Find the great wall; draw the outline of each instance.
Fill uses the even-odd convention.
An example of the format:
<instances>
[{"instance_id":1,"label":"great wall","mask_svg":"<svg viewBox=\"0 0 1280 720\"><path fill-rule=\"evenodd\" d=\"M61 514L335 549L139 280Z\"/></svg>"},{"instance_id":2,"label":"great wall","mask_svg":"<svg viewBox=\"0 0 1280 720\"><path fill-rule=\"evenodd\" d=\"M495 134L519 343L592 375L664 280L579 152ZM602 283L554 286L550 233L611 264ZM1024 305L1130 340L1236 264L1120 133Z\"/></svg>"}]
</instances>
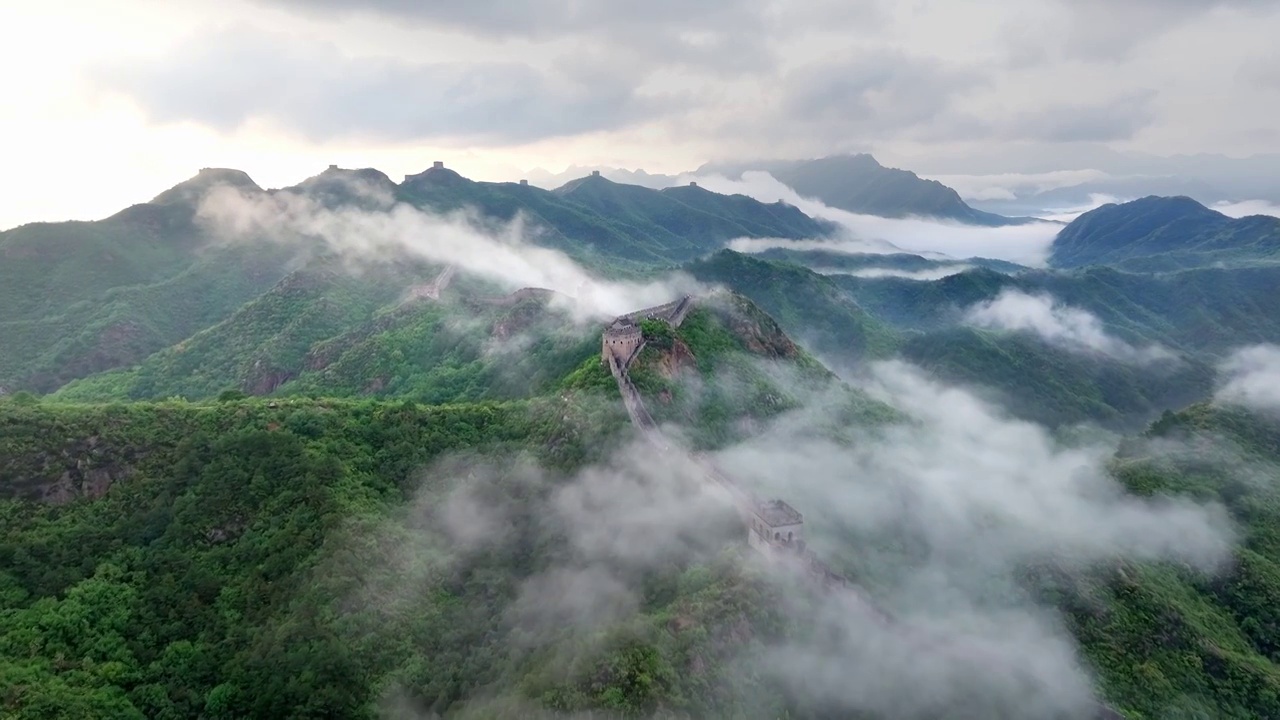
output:
<instances>
[{"instance_id":1,"label":"great wall","mask_svg":"<svg viewBox=\"0 0 1280 720\"><path fill-rule=\"evenodd\" d=\"M601 346L601 359L610 369L631 422L645 440L661 454L682 456L692 462L712 484L727 493L747 530L747 545L772 564L814 583L825 592L835 594L851 608L863 613L880 626L892 628L918 652L957 651L965 662L983 663L994 672L1000 663L990 653L968 646L959 646L933 633L908 626L874 603L867 593L831 568L809 548L804 538L803 515L782 499L764 500L722 471L706 454L686 451L665 436L645 406L642 397L630 378L629 369L646 345L641 323L646 320L660 320L677 329L695 306L694 296L686 295L674 301L617 317L603 330ZM412 296L438 299L453 279L457 267L449 264L431 283L414 291ZM1087 720L1124 720L1125 716L1108 706L1095 701ZM508 304L522 297L541 296L550 291L526 288L511 295L487 300L482 304Z\"/></svg>"}]
</instances>

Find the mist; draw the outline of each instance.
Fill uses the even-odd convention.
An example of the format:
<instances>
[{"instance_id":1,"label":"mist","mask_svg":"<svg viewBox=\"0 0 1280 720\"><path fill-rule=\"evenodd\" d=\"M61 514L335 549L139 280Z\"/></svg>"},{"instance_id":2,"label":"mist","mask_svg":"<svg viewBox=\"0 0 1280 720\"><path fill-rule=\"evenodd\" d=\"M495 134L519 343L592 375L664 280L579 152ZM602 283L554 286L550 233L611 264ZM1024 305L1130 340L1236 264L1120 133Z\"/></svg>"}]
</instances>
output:
<instances>
[{"instance_id":1,"label":"mist","mask_svg":"<svg viewBox=\"0 0 1280 720\"><path fill-rule=\"evenodd\" d=\"M806 537L822 556L849 558L880 604L897 617L895 625L878 624L837 596L810 614L814 640L788 643L771 654L770 671L803 694L851 710L871 711L894 717L939 717L948 709L989 707L989 717L1079 717L1088 707L1093 681L1057 611L1033 598L1018 582L1023 568L1045 566L1080 573L1126 561L1169 561L1212 574L1228 559L1235 534L1221 505L1171 498L1130 496L1107 474L1106 463L1117 447L1113 439L1066 444L1038 425L1014 419L972 393L935 382L918 369L900 362L881 362L851 379L873 396L908 414L912 419L877 430L853 428L851 440L824 439L813 429L826 421L830 407L812 406L792 413L759 438L718 454L719 465L767 494L784 497L806 516Z\"/></svg>"},{"instance_id":2,"label":"mist","mask_svg":"<svg viewBox=\"0 0 1280 720\"><path fill-rule=\"evenodd\" d=\"M1092 706L1094 681L1058 611L1035 598L1019 581L1024 568L1044 566L1081 574L1127 561L1172 562L1209 574L1227 559L1235 536L1224 509L1214 503L1128 495L1105 471L1116 444L1110 436L1066 443L1036 424L1016 420L973 393L940 384L903 362L879 362L847 380L909 418L886 426L849 426L842 409L847 397L838 384L816 387L783 364L756 361L754 367L800 406L764 424L760 434L713 454L717 465L764 497L781 497L805 514L809 544L897 619L884 625L856 593L817 594L744 548L745 532L725 495L682 455L655 455L647 444L626 440L591 464L568 475L545 467L529 455L471 454L437 462L422 472L423 484L407 515L391 523L366 545L381 549L361 563L373 567L352 604L376 609L386 631L418 637L408 629L430 617L421 604L452 577L493 584L506 599L486 627L509 664L533 657L558 683L593 674L618 637L661 638L672 632L647 605L651 578L677 574L688 565L733 560L745 577L760 577L781 594L769 601L792 632L721 647L720 666L753 685L786 688L809 707L918 719L950 716L1078 717ZM450 710L482 717L495 707L517 715L552 717L509 683L476 691ZM412 686L388 688L389 717L439 716L408 701ZM721 393L759 393L758 381L728 373L714 378ZM491 563L505 556L523 559L518 570Z\"/></svg>"},{"instance_id":3,"label":"mist","mask_svg":"<svg viewBox=\"0 0 1280 720\"><path fill-rule=\"evenodd\" d=\"M615 282L598 279L561 251L535 245L537 231L519 216L504 224L488 223L466 210L443 215L425 212L403 203L387 204L386 198L374 207L328 207L309 197L285 191L270 194L248 193L227 185L213 188L200 203L197 218L217 236L227 242L285 242L305 254L336 253L354 268L412 258L456 267L461 271L499 283L510 290L531 286L553 290L560 294L552 301L580 322L596 321L667 301L684 292L695 292L699 285L692 278L677 274L665 280L645 283ZM378 200L377 189L371 189L363 199Z\"/></svg>"},{"instance_id":4,"label":"mist","mask_svg":"<svg viewBox=\"0 0 1280 720\"><path fill-rule=\"evenodd\" d=\"M1138 347L1116 337L1106 331L1101 320L1088 311L1061 303L1046 292L1033 295L1014 289L1005 289L993 299L973 305L965 312L965 321L974 326L1012 332L1032 332L1048 342L1065 349L1098 353L1122 362L1143 365L1176 359L1175 355L1164 347L1154 344Z\"/></svg>"},{"instance_id":5,"label":"mist","mask_svg":"<svg viewBox=\"0 0 1280 720\"><path fill-rule=\"evenodd\" d=\"M1234 218L1239 218L1257 215L1266 215L1280 218L1280 205L1264 200L1245 200L1241 201L1222 201L1212 204L1211 209Z\"/></svg>"},{"instance_id":6,"label":"mist","mask_svg":"<svg viewBox=\"0 0 1280 720\"><path fill-rule=\"evenodd\" d=\"M1234 352L1218 366L1222 384L1214 397L1219 403L1244 407L1270 413L1280 414L1280 346L1264 344L1240 349Z\"/></svg>"},{"instance_id":7,"label":"mist","mask_svg":"<svg viewBox=\"0 0 1280 720\"><path fill-rule=\"evenodd\" d=\"M894 249L882 252L936 253L944 257L959 259L974 257L1001 259L1029 266L1040 267L1046 264L1051 244L1062 226L1048 222L991 228L917 217L897 219L851 213L830 207L816 200L804 198L766 172L751 171L743 173L741 180L731 180L719 175L686 177L709 190L726 194L743 194L764 202L782 201L795 206L810 216L836 222L848 235L816 249L850 253L877 252L868 248L884 242ZM777 244L769 247L807 248ZM760 252L767 247L761 247L747 252Z\"/></svg>"}]
</instances>

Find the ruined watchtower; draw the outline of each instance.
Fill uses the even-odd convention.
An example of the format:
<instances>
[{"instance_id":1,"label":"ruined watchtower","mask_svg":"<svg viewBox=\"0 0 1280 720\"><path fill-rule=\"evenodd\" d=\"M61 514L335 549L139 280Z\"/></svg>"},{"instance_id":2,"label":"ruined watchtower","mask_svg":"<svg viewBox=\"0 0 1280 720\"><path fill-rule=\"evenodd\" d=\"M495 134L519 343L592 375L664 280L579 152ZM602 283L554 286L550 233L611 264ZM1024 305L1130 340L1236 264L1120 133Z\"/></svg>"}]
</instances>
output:
<instances>
[{"instance_id":1,"label":"ruined watchtower","mask_svg":"<svg viewBox=\"0 0 1280 720\"><path fill-rule=\"evenodd\" d=\"M754 503L748 538L749 545L758 550L764 551L772 549L804 549L803 528L803 516L783 500L775 499L767 501L758 501Z\"/></svg>"},{"instance_id":2,"label":"ruined watchtower","mask_svg":"<svg viewBox=\"0 0 1280 720\"><path fill-rule=\"evenodd\" d=\"M443 169L444 165L443 161L433 161L432 169Z\"/></svg>"},{"instance_id":3,"label":"ruined watchtower","mask_svg":"<svg viewBox=\"0 0 1280 720\"><path fill-rule=\"evenodd\" d=\"M607 364L612 356L620 366L624 365L634 352L642 344L642 331L638 324L629 317L624 316L617 319L604 331L602 338L602 360Z\"/></svg>"}]
</instances>

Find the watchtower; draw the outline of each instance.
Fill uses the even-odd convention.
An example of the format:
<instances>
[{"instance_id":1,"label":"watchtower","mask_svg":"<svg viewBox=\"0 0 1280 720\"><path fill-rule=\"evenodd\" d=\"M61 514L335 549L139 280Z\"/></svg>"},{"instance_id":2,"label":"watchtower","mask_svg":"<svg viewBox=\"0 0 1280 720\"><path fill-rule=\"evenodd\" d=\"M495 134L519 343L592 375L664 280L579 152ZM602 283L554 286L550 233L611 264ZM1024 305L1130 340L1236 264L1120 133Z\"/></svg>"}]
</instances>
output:
<instances>
[{"instance_id":1,"label":"watchtower","mask_svg":"<svg viewBox=\"0 0 1280 720\"><path fill-rule=\"evenodd\" d=\"M520 179L519 181L519 185L526 186L529 184L529 183L528 179Z\"/></svg>"},{"instance_id":2,"label":"watchtower","mask_svg":"<svg viewBox=\"0 0 1280 720\"><path fill-rule=\"evenodd\" d=\"M626 362L640 345L642 341L642 331L638 324L628 317L621 317L614 321L605 331L602 337L602 361L607 363L612 356L620 366Z\"/></svg>"},{"instance_id":3,"label":"watchtower","mask_svg":"<svg viewBox=\"0 0 1280 720\"><path fill-rule=\"evenodd\" d=\"M328 170L333 171L335 171L339 169L337 164L329 164L328 169Z\"/></svg>"},{"instance_id":4,"label":"watchtower","mask_svg":"<svg viewBox=\"0 0 1280 720\"><path fill-rule=\"evenodd\" d=\"M750 546L761 551L777 549L803 551L805 544L803 537L803 516L782 499L755 502L749 532L748 541Z\"/></svg>"},{"instance_id":5,"label":"watchtower","mask_svg":"<svg viewBox=\"0 0 1280 720\"><path fill-rule=\"evenodd\" d=\"M434 161L433 164L433 169L443 169L444 165L443 161Z\"/></svg>"},{"instance_id":6,"label":"watchtower","mask_svg":"<svg viewBox=\"0 0 1280 720\"><path fill-rule=\"evenodd\" d=\"M601 174L599 170L595 170L591 171L591 176L595 177L599 177L600 175Z\"/></svg>"}]
</instances>

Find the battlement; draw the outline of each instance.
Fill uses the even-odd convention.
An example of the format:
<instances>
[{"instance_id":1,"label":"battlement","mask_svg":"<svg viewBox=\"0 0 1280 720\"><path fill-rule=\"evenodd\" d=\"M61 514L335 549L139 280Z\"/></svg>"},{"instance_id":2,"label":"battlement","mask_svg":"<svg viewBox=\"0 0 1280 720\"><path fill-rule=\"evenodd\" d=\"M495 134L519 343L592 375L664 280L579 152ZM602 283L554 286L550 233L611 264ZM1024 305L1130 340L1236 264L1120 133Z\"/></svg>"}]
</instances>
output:
<instances>
[{"instance_id":1,"label":"battlement","mask_svg":"<svg viewBox=\"0 0 1280 720\"><path fill-rule=\"evenodd\" d=\"M624 368L643 343L643 332L637 323L629 317L625 316L617 319L604 331L602 338L602 360L607 363L613 360Z\"/></svg>"},{"instance_id":2,"label":"battlement","mask_svg":"<svg viewBox=\"0 0 1280 720\"><path fill-rule=\"evenodd\" d=\"M804 521L802 515L785 501L777 499L757 503L755 510L756 515L762 519L769 527L780 527L800 524Z\"/></svg>"}]
</instances>

